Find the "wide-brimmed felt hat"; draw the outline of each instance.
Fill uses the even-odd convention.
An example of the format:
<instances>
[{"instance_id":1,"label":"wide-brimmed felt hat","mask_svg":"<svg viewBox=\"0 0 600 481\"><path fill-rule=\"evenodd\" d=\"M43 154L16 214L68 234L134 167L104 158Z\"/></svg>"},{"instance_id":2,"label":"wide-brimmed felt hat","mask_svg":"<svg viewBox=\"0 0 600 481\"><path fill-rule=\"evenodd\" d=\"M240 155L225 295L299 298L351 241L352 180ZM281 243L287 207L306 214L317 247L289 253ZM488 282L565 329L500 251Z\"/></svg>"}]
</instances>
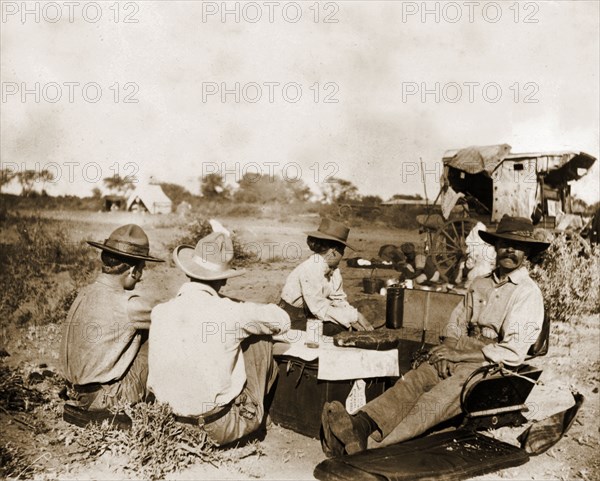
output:
<instances>
[{"instance_id":1,"label":"wide-brimmed felt hat","mask_svg":"<svg viewBox=\"0 0 600 481\"><path fill-rule=\"evenodd\" d=\"M307 235L315 238L336 241L348 247L353 250L357 250L347 243L350 229L342 223L327 218L323 218L317 231L306 232Z\"/></svg>"},{"instance_id":2,"label":"wide-brimmed felt hat","mask_svg":"<svg viewBox=\"0 0 600 481\"><path fill-rule=\"evenodd\" d=\"M185 245L181 245L175 248L173 254L173 258L176 265L189 277L200 280L209 281L226 279L243 275L247 271L243 270L238 270L230 268L230 263L234 256L233 244L229 236L220 232L214 232L199 240L196 247Z\"/></svg>"},{"instance_id":3,"label":"wide-brimmed felt hat","mask_svg":"<svg viewBox=\"0 0 600 481\"><path fill-rule=\"evenodd\" d=\"M102 243L87 240L87 243L92 246L108 252L135 259L156 262L164 262L164 260L149 255L149 241L147 236L143 229L137 225L133 224L128 224L118 228L112 232L108 238Z\"/></svg>"},{"instance_id":4,"label":"wide-brimmed felt hat","mask_svg":"<svg viewBox=\"0 0 600 481\"><path fill-rule=\"evenodd\" d=\"M515 217L505 214L500 221L495 232L490 232L479 230L478 233L482 240L489 244L494 245L498 239L517 242L529 245L536 253L543 251L551 244L539 239L534 236L534 227L531 219L520 217Z\"/></svg>"}]
</instances>

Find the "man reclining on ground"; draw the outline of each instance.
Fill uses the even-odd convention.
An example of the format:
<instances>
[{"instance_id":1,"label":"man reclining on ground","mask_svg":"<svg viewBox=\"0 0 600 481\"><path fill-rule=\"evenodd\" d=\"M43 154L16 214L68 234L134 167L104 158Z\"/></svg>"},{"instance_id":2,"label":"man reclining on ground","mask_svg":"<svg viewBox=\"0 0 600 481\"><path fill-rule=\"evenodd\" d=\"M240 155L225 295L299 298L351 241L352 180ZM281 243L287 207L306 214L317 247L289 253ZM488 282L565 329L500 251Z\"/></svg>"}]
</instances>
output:
<instances>
[{"instance_id":1,"label":"man reclining on ground","mask_svg":"<svg viewBox=\"0 0 600 481\"><path fill-rule=\"evenodd\" d=\"M421 434L440 423L460 414L460 395L463 385L472 372L488 361L513 366L522 364L529 348L537 339L543 325L544 313L542 293L536 284L529 276L524 260L543 251L550 244L533 239L533 224L529 219L505 216L501 220L495 233L479 231L480 238L494 246L497 254L495 270L488 275L475 279L468 292L465 304L460 304L451 314L443 344L431 350L429 360L408 373L387 391L361 408L356 415L350 416L340 402L326 403L322 413L322 422L324 434L323 449L328 456L352 454L368 449L382 447L408 440Z\"/></svg>"}]
</instances>

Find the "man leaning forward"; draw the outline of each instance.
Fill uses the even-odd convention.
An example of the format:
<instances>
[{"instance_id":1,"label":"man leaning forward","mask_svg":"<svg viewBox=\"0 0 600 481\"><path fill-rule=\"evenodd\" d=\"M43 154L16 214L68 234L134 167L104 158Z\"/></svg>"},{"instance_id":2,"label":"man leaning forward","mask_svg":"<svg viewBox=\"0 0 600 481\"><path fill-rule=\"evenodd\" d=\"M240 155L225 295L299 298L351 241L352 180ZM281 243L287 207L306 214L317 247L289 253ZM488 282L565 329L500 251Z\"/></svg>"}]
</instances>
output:
<instances>
[{"instance_id":1,"label":"man leaning forward","mask_svg":"<svg viewBox=\"0 0 600 481\"><path fill-rule=\"evenodd\" d=\"M174 250L173 257L176 265L186 274L190 281L183 285L175 298L153 308L149 344L149 386L158 401L169 403L178 421L194 424L204 429L215 443L222 445L236 441L258 430L265 421L264 398L274 384L277 373L272 354L272 335L286 332L291 324L288 314L278 306L246 302L238 302L218 294L228 279L245 274L242 270L230 269L229 264L234 255L230 236L215 232L200 240L195 247L182 245Z\"/></svg>"}]
</instances>

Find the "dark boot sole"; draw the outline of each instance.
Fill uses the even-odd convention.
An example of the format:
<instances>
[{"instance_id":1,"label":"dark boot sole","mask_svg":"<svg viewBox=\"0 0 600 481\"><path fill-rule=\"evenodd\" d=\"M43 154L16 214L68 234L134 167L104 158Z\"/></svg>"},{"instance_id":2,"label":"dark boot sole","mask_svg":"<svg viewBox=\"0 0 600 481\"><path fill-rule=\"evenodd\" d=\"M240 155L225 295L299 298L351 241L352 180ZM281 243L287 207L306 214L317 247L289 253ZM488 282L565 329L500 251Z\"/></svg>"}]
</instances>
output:
<instances>
[{"instance_id":1,"label":"dark boot sole","mask_svg":"<svg viewBox=\"0 0 600 481\"><path fill-rule=\"evenodd\" d=\"M329 403L326 402L321 413L322 434L321 439L321 444L324 454L329 458L336 457L344 455L344 446L333 434L329 425L328 412Z\"/></svg>"},{"instance_id":2,"label":"dark boot sole","mask_svg":"<svg viewBox=\"0 0 600 481\"><path fill-rule=\"evenodd\" d=\"M361 443L354 431L352 421L344 406L338 401L333 401L328 408L328 420L331 431L334 437L338 438L344 446L347 454L350 455L366 450L366 442L361 444Z\"/></svg>"}]
</instances>

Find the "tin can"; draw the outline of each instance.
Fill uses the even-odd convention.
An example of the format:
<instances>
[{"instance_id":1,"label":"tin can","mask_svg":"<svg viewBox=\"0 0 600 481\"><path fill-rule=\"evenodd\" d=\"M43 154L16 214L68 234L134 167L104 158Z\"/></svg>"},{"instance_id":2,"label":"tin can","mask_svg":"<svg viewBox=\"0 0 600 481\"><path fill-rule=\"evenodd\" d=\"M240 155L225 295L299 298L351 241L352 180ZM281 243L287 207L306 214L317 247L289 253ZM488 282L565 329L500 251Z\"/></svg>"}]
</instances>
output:
<instances>
[{"instance_id":1,"label":"tin can","mask_svg":"<svg viewBox=\"0 0 600 481\"><path fill-rule=\"evenodd\" d=\"M398 329L402 328L403 320L403 310L404 288L400 287L388 287L386 295L386 327L389 329Z\"/></svg>"}]
</instances>

